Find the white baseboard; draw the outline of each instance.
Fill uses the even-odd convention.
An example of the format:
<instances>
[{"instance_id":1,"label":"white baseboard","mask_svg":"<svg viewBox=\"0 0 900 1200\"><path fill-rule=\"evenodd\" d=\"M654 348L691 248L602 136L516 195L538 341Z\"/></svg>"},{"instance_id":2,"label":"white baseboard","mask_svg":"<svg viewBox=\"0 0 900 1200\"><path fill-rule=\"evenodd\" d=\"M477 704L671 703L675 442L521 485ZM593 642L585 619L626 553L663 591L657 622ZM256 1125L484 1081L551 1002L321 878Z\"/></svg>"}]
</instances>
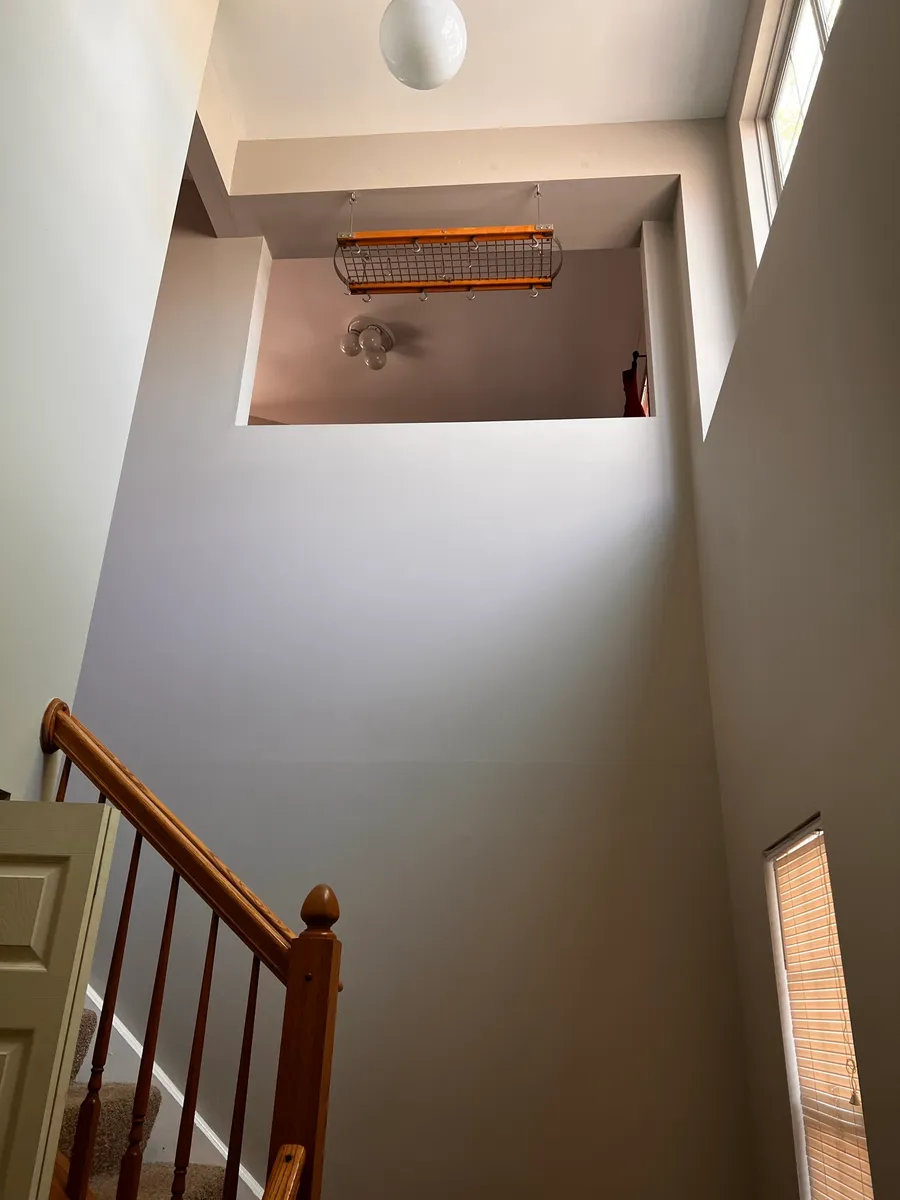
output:
<instances>
[{"instance_id":1,"label":"white baseboard","mask_svg":"<svg viewBox=\"0 0 900 1200\"><path fill-rule=\"evenodd\" d=\"M154 1064L153 1075L162 1092L162 1104L145 1153L147 1161L172 1161L185 1097L167 1074ZM119 1018L115 1015L105 1076L112 1081L135 1082L143 1048L142 1044ZM195 1130L200 1136L193 1139L191 1162L223 1166L227 1156L227 1145L198 1112L194 1117ZM262 1200L264 1189L242 1164L240 1170L239 1200ZM103 1000L93 987L87 986L87 1002L99 1015ZM90 1054L77 1078L86 1083L90 1072Z\"/></svg>"}]
</instances>

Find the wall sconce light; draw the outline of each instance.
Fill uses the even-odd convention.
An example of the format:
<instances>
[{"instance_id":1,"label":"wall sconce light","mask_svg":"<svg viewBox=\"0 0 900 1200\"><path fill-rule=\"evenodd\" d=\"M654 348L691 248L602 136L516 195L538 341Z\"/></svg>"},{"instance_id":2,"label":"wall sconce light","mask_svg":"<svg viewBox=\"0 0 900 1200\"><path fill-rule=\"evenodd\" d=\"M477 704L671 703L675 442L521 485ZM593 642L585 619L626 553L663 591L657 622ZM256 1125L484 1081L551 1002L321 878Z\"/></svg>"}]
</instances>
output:
<instances>
[{"instance_id":1,"label":"wall sconce light","mask_svg":"<svg viewBox=\"0 0 900 1200\"><path fill-rule=\"evenodd\" d=\"M347 332L340 338L340 348L342 353L351 358L362 354L364 363L369 369L379 371L386 365L388 353L394 348L395 340L391 330L383 324L364 318L357 318L348 325Z\"/></svg>"}]
</instances>

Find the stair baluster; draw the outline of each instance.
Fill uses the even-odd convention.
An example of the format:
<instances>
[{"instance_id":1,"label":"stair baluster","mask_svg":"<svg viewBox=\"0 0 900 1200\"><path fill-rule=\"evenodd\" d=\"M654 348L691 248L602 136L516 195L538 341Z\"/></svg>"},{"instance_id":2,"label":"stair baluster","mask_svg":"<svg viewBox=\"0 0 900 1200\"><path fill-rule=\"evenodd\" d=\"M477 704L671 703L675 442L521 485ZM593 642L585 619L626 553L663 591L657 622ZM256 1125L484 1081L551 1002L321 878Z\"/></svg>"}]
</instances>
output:
<instances>
[{"instance_id":1,"label":"stair baluster","mask_svg":"<svg viewBox=\"0 0 900 1200\"><path fill-rule=\"evenodd\" d=\"M143 1049L136 1086L129 1143L122 1159L116 1200L137 1200L143 1156L142 1138L149 1098L171 944L178 890L179 876L176 870L172 876L149 1012Z\"/></svg>"},{"instance_id":2,"label":"stair baluster","mask_svg":"<svg viewBox=\"0 0 900 1200\"><path fill-rule=\"evenodd\" d=\"M214 912L211 917L207 948L196 1017L175 1156L172 1186L172 1200L181 1200L186 1190L186 1179L190 1158L202 1060L214 963L218 925L218 917Z\"/></svg>"},{"instance_id":3,"label":"stair baluster","mask_svg":"<svg viewBox=\"0 0 900 1200\"><path fill-rule=\"evenodd\" d=\"M143 836L136 831L134 838L132 852L108 974L103 1003L96 1034L90 1078L86 1095L79 1112L66 1191L69 1200L87 1200L89 1193L89 1180L93 1163L95 1141L102 1103L100 1093L109 1047L133 901Z\"/></svg>"},{"instance_id":4,"label":"stair baluster","mask_svg":"<svg viewBox=\"0 0 900 1200\"><path fill-rule=\"evenodd\" d=\"M72 763L70 758L66 757L63 764L59 779L56 797L56 802L60 803L64 802L71 770Z\"/></svg>"},{"instance_id":5,"label":"stair baluster","mask_svg":"<svg viewBox=\"0 0 900 1200\"><path fill-rule=\"evenodd\" d=\"M254 956L251 969L240 1057L236 1085L223 1190L222 1200L236 1200L237 1193L246 1109L260 969L260 960Z\"/></svg>"}]
</instances>

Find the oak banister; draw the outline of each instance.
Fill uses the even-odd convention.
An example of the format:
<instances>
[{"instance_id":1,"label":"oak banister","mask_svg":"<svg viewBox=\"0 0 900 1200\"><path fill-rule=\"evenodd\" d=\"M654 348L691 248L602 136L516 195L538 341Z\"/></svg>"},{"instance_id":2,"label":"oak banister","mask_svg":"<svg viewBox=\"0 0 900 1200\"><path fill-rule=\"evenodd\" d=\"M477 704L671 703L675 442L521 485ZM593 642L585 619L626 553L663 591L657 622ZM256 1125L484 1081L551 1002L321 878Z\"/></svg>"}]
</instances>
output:
<instances>
[{"instance_id":1,"label":"oak banister","mask_svg":"<svg viewBox=\"0 0 900 1200\"><path fill-rule=\"evenodd\" d=\"M321 1190L325 1140L340 967L341 945L331 929L339 917L339 906L332 890L323 884L311 890L300 913L307 927L291 944L284 1015L269 1152L269 1169L275 1165L281 1145L301 1144L306 1152L306 1165L300 1180L299 1200L318 1200Z\"/></svg>"},{"instance_id":2,"label":"oak banister","mask_svg":"<svg viewBox=\"0 0 900 1200\"><path fill-rule=\"evenodd\" d=\"M332 889L320 884L309 893L300 914L306 927L298 937L72 714L60 699L49 704L40 730L44 753L62 750L66 758L56 798L63 801L73 763L98 790L101 804L108 798L135 829L135 842L112 955L87 1094L79 1114L71 1170L66 1170L66 1196L71 1200L87 1200L102 1081L124 953L141 845L146 841L174 871L161 938L127 1147L121 1161L116 1200L137 1200L143 1155L142 1146L180 879L184 880L213 910L172 1177L172 1197L184 1195L212 981L218 922L223 921L253 953L222 1200L233 1200L237 1190L261 963L287 986L271 1133L266 1200L320 1200L337 999L340 989L340 944L332 930L341 913Z\"/></svg>"},{"instance_id":3,"label":"oak banister","mask_svg":"<svg viewBox=\"0 0 900 1200\"><path fill-rule=\"evenodd\" d=\"M294 932L237 876L160 799L85 726L70 711L66 703L56 698L47 708L42 726L41 741L46 753L55 748L64 749L67 742L72 738L106 756L131 783L176 826L198 851L227 876L238 890L242 892L253 907L289 941L295 936Z\"/></svg>"},{"instance_id":4,"label":"oak banister","mask_svg":"<svg viewBox=\"0 0 900 1200\"><path fill-rule=\"evenodd\" d=\"M269 1174L263 1200L293 1200L297 1197L305 1160L305 1152L302 1145L281 1145Z\"/></svg>"},{"instance_id":5,"label":"oak banister","mask_svg":"<svg viewBox=\"0 0 900 1200\"><path fill-rule=\"evenodd\" d=\"M205 846L70 713L62 701L55 701L48 707L42 726L41 743L46 753L60 748L158 852L207 903L245 944L282 982L286 982L291 933Z\"/></svg>"}]
</instances>

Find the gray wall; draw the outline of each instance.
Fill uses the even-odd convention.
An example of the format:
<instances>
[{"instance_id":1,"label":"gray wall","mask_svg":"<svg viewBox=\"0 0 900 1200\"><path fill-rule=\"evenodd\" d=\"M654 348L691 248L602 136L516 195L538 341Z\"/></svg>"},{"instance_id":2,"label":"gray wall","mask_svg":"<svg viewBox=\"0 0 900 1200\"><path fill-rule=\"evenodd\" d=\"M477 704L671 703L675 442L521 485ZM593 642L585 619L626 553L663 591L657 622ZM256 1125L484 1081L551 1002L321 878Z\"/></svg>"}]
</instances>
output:
<instances>
[{"instance_id":1,"label":"gray wall","mask_svg":"<svg viewBox=\"0 0 900 1200\"><path fill-rule=\"evenodd\" d=\"M739 1035L681 396L659 394L660 419L430 426L234 427L261 245L176 234L170 248L76 706L82 717L285 918L293 919L308 887L324 878L340 895L345 953L325 1186L331 1198L512 1197L585 1196L709 1198L747 1194ZM227 1124L247 961L226 938L217 984L203 1111L221 1131ZM179 923L160 1055L165 1069L183 1074L204 929L200 906L187 903ZM165 874L150 867L139 900L121 1014L139 1030L163 907ZM251 1164L259 1171L268 1116L263 1098L280 1015L272 988L261 1025ZM106 928L94 972L101 987L111 931Z\"/></svg>"},{"instance_id":2,"label":"gray wall","mask_svg":"<svg viewBox=\"0 0 900 1200\"><path fill-rule=\"evenodd\" d=\"M156 296L218 1L116 5L114 21L105 0L88 0L73 7L67 0L13 0L0 6L0 109L4 113L0 247L3 275L0 367L0 788L25 799L39 796L43 763L36 740L44 708L55 694L71 701L82 660Z\"/></svg>"},{"instance_id":3,"label":"gray wall","mask_svg":"<svg viewBox=\"0 0 900 1200\"><path fill-rule=\"evenodd\" d=\"M880 0L844 0L803 137L775 220L707 442L695 446L708 651L755 1114L759 1196L779 1200L797 1195L791 1129L763 880L762 850L818 810L823 813L870 1146L875 1193L881 1200L900 1195L900 1096L897 1089L900 916L898 723L900 719L900 419L895 353L900 307L896 285L900 256L895 193L900 179L900 101L895 58L900 39L900 8Z\"/></svg>"}]
</instances>

